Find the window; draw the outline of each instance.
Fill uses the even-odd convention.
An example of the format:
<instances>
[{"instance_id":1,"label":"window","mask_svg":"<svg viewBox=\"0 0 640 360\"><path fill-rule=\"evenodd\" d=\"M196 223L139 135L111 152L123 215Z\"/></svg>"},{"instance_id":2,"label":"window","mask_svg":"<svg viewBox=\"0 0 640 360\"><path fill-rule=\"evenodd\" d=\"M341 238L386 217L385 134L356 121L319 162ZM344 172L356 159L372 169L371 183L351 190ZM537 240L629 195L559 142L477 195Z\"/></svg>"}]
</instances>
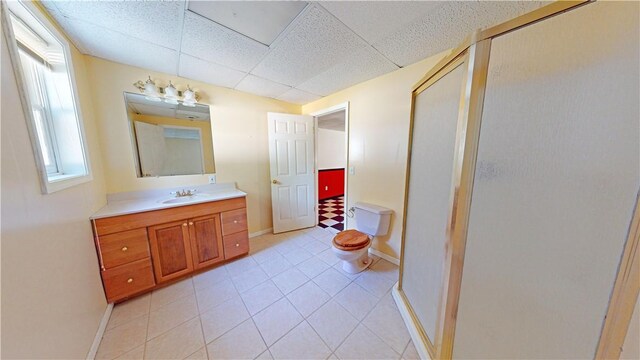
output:
<instances>
[{"instance_id":1,"label":"window","mask_svg":"<svg viewBox=\"0 0 640 360\"><path fill-rule=\"evenodd\" d=\"M10 25L13 36L10 46L13 64L22 80L20 88L23 94L24 105L37 164L41 173L43 192L49 193L91 180L78 102L74 95L77 94L68 42L31 2L12 1L6 3L9 11L4 13Z\"/></svg>"}]
</instances>

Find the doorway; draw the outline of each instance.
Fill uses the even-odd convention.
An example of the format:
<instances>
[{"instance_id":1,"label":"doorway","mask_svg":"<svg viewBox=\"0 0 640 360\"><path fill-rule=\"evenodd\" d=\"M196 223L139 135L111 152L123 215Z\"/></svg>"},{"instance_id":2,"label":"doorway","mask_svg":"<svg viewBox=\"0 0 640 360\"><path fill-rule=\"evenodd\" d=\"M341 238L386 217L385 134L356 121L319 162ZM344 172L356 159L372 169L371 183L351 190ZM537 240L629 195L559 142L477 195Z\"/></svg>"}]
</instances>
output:
<instances>
[{"instance_id":1,"label":"doorway","mask_svg":"<svg viewBox=\"0 0 640 360\"><path fill-rule=\"evenodd\" d=\"M317 189L316 193L317 215L317 226L335 233L346 229L346 206L348 162L348 104L345 103L313 114L314 118L316 147L315 155L317 174Z\"/></svg>"}]
</instances>

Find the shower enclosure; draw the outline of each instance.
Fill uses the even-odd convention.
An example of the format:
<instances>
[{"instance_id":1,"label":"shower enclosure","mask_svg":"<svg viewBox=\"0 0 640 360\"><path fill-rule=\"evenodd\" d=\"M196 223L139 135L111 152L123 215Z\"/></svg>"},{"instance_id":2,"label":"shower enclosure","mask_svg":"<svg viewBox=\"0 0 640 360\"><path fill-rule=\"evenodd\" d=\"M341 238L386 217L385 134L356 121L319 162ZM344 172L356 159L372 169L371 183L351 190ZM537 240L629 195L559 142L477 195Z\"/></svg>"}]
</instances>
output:
<instances>
[{"instance_id":1,"label":"shower enclosure","mask_svg":"<svg viewBox=\"0 0 640 360\"><path fill-rule=\"evenodd\" d=\"M640 4L631 2L557 2L492 28L476 32L416 84L413 94L400 281L394 295L421 355L436 358L599 358L619 355L620 329L626 329L638 294L638 193L640 185Z\"/></svg>"}]
</instances>

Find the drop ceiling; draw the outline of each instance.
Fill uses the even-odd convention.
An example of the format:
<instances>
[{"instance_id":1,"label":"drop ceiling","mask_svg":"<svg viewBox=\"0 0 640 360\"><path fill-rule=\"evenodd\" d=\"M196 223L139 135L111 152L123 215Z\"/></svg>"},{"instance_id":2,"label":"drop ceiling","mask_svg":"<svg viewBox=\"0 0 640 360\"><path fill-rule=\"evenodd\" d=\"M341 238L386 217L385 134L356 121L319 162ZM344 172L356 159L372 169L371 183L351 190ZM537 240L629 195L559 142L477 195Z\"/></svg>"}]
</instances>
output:
<instances>
[{"instance_id":1,"label":"drop ceiling","mask_svg":"<svg viewBox=\"0 0 640 360\"><path fill-rule=\"evenodd\" d=\"M299 104L304 104L356 84L398 69L455 46L474 30L496 24L540 7L547 3L538 1L328 1L324 2L252 1L235 2L231 1L57 1L46 0L41 2L82 53L125 64Z\"/></svg>"}]
</instances>

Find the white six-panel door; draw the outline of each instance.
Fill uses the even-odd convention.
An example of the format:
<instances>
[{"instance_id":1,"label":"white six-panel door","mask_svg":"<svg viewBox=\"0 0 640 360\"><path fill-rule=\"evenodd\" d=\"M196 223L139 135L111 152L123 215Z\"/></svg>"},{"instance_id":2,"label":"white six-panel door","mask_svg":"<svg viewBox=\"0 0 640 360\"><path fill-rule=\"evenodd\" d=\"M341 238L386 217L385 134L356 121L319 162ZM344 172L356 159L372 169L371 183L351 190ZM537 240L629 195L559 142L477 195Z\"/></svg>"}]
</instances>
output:
<instances>
[{"instance_id":1,"label":"white six-panel door","mask_svg":"<svg viewBox=\"0 0 640 360\"><path fill-rule=\"evenodd\" d=\"M314 138L313 127L313 117L309 116L274 113L268 113L268 127L273 220L273 233L279 233L314 226L316 222L315 203Z\"/></svg>"}]
</instances>

